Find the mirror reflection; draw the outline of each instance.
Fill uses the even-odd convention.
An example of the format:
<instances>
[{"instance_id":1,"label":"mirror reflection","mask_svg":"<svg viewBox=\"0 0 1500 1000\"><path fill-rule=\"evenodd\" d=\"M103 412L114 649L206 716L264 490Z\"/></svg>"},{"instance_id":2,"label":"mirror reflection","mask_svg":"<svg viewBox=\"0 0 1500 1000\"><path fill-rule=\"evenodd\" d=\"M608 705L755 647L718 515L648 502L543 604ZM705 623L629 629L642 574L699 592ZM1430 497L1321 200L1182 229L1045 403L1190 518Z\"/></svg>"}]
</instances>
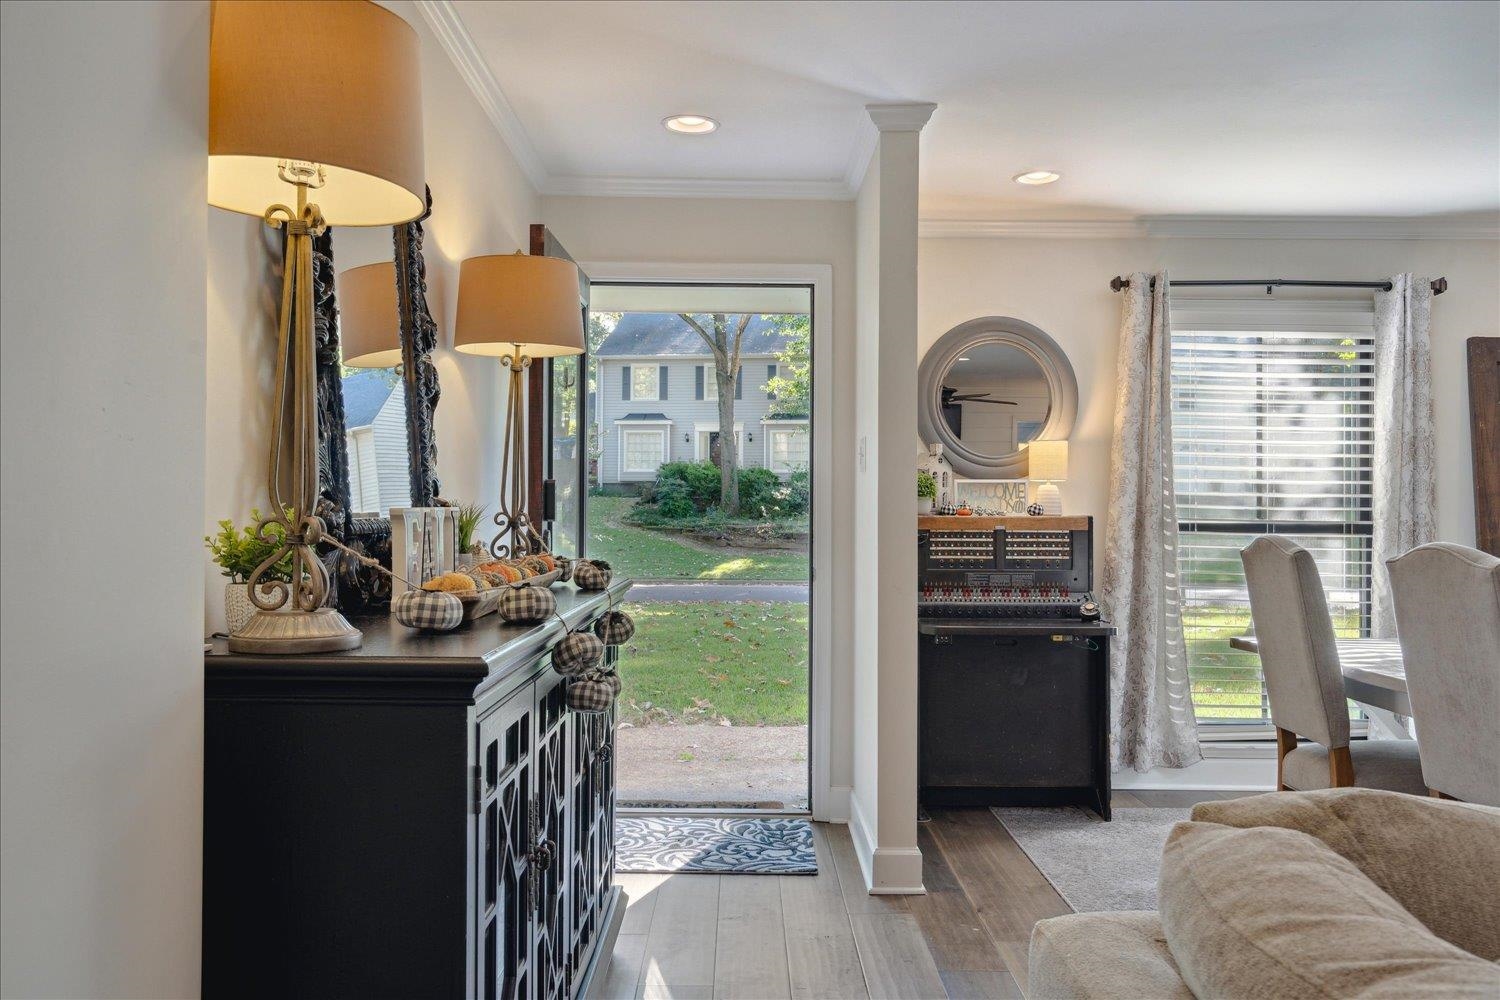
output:
<instances>
[{"instance_id":1,"label":"mirror reflection","mask_svg":"<svg viewBox=\"0 0 1500 1000\"><path fill-rule=\"evenodd\" d=\"M964 351L949 367L942 381L941 413L950 430L967 448L984 457L999 458L1011 455L1040 434L1047 421L1052 403L1046 375L1037 361L1027 352L1004 342L981 342Z\"/></svg>"},{"instance_id":2,"label":"mirror reflection","mask_svg":"<svg viewBox=\"0 0 1500 1000\"><path fill-rule=\"evenodd\" d=\"M401 373L400 320L394 263L383 262L345 270L338 278L339 312L346 446L351 511L358 517L386 517L392 507L411 507L411 461L407 426L405 389Z\"/></svg>"}]
</instances>

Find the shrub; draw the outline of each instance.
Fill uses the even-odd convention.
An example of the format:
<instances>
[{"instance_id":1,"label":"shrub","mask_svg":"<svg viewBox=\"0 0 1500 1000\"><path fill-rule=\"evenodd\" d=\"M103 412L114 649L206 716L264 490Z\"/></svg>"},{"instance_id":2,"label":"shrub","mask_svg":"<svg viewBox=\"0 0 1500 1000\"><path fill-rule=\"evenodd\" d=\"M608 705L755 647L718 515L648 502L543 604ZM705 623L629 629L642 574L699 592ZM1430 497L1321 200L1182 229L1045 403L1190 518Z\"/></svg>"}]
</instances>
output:
<instances>
[{"instance_id":1,"label":"shrub","mask_svg":"<svg viewBox=\"0 0 1500 1000\"><path fill-rule=\"evenodd\" d=\"M779 508L780 500L776 495L782 485L781 480L770 470L762 468L747 468L738 470L740 510L744 516L770 516L773 510Z\"/></svg>"},{"instance_id":2,"label":"shrub","mask_svg":"<svg viewBox=\"0 0 1500 1000\"><path fill-rule=\"evenodd\" d=\"M667 479L660 482L655 489L655 505L658 515L664 519L676 520L693 518L699 513L688 485L680 479Z\"/></svg>"},{"instance_id":3,"label":"shrub","mask_svg":"<svg viewBox=\"0 0 1500 1000\"><path fill-rule=\"evenodd\" d=\"M719 504L721 500L721 474L719 468L709 461L697 462L677 462L665 463L659 467L656 480L658 488L669 479L683 482L690 492L694 504L700 511Z\"/></svg>"}]
</instances>

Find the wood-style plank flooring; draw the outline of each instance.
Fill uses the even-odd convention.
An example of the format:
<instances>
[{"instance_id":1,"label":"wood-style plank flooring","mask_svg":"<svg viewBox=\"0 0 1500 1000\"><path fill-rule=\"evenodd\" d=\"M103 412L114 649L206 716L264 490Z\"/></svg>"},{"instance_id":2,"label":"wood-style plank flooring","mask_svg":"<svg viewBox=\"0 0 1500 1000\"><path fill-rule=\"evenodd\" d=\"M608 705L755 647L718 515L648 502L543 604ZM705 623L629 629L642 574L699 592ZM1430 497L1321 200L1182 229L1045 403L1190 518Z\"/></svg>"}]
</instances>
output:
<instances>
[{"instance_id":1,"label":"wood-style plank flooring","mask_svg":"<svg viewBox=\"0 0 1500 1000\"><path fill-rule=\"evenodd\" d=\"M926 896L870 896L865 890L846 826L814 824L820 872L815 876L616 875L631 900L611 959L597 984L597 995L607 1000L639 998L733 998L737 1000L898 998L915 1000L1020 998L1026 985L1026 953L1032 925L1039 919L1072 912L997 820L985 809L938 810L919 828ZM1114 806L1179 807L1240 793L1117 791Z\"/></svg>"}]
</instances>

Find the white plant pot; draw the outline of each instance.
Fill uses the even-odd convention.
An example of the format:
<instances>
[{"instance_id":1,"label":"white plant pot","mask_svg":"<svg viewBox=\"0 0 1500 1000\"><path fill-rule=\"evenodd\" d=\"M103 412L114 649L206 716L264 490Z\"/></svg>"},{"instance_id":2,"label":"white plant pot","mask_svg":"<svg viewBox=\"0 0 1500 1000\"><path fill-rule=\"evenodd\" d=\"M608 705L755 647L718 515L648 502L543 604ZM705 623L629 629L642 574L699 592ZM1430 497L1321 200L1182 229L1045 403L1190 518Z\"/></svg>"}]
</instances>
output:
<instances>
[{"instance_id":1,"label":"white plant pot","mask_svg":"<svg viewBox=\"0 0 1500 1000\"><path fill-rule=\"evenodd\" d=\"M930 514L933 508L933 499L925 497L917 497L917 511L919 516Z\"/></svg>"},{"instance_id":2,"label":"white plant pot","mask_svg":"<svg viewBox=\"0 0 1500 1000\"><path fill-rule=\"evenodd\" d=\"M238 584L232 583L225 586L225 612L228 634L232 635L238 633L247 625L257 609L250 599L248 584Z\"/></svg>"}]
</instances>

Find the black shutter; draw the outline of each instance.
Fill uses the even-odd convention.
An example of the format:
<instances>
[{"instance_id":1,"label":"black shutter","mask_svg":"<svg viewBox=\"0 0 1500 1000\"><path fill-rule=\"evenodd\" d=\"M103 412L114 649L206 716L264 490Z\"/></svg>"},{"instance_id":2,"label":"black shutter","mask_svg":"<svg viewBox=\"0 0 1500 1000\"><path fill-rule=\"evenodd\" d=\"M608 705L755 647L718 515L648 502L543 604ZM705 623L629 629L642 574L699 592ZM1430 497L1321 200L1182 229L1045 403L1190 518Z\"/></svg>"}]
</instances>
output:
<instances>
[{"instance_id":1,"label":"black shutter","mask_svg":"<svg viewBox=\"0 0 1500 1000\"><path fill-rule=\"evenodd\" d=\"M631 398L631 365L624 365L622 368L622 400L629 401Z\"/></svg>"},{"instance_id":2,"label":"black shutter","mask_svg":"<svg viewBox=\"0 0 1500 1000\"><path fill-rule=\"evenodd\" d=\"M699 365L695 367L695 400L705 400L705 369L703 365Z\"/></svg>"},{"instance_id":3,"label":"black shutter","mask_svg":"<svg viewBox=\"0 0 1500 1000\"><path fill-rule=\"evenodd\" d=\"M669 398L668 387L668 365L659 365L659 388L658 399L664 401Z\"/></svg>"},{"instance_id":4,"label":"black shutter","mask_svg":"<svg viewBox=\"0 0 1500 1000\"><path fill-rule=\"evenodd\" d=\"M736 374L735 399L738 400L742 398L743 394L743 366L741 366Z\"/></svg>"},{"instance_id":5,"label":"black shutter","mask_svg":"<svg viewBox=\"0 0 1500 1000\"><path fill-rule=\"evenodd\" d=\"M777 377L778 367L775 363L767 365L767 378L768 382ZM774 392L767 390L766 395L768 401L774 401L776 397Z\"/></svg>"}]
</instances>

